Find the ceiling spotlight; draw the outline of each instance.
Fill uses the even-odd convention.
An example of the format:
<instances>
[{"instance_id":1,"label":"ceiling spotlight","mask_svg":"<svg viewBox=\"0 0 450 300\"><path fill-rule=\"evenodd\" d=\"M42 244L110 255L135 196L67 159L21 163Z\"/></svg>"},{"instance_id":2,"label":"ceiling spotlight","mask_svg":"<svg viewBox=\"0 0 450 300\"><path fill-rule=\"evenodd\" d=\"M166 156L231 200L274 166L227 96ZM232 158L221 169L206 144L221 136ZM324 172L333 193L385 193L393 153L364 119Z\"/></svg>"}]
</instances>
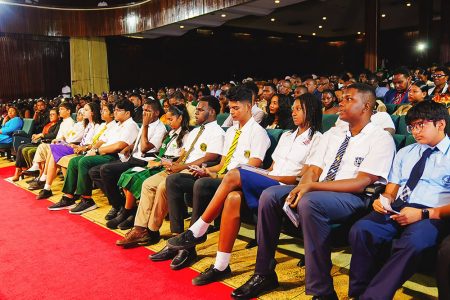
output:
<instances>
[{"instance_id":1,"label":"ceiling spotlight","mask_svg":"<svg viewBox=\"0 0 450 300\"><path fill-rule=\"evenodd\" d=\"M411 5L411 3L409 2L405 4L407 5L405 6L410 7Z\"/></svg>"},{"instance_id":2,"label":"ceiling spotlight","mask_svg":"<svg viewBox=\"0 0 450 300\"><path fill-rule=\"evenodd\" d=\"M386 14L382 14L381 17L384 18L386 17Z\"/></svg>"},{"instance_id":3,"label":"ceiling spotlight","mask_svg":"<svg viewBox=\"0 0 450 300\"><path fill-rule=\"evenodd\" d=\"M417 49L417 51L422 52L427 48L427 45L425 43L421 42L419 42L416 47Z\"/></svg>"},{"instance_id":4,"label":"ceiling spotlight","mask_svg":"<svg viewBox=\"0 0 450 300\"><path fill-rule=\"evenodd\" d=\"M361 33L362 32L358 31L357 34L360 35Z\"/></svg>"},{"instance_id":5,"label":"ceiling spotlight","mask_svg":"<svg viewBox=\"0 0 450 300\"><path fill-rule=\"evenodd\" d=\"M327 17L325 16L321 18L324 20L327 20Z\"/></svg>"},{"instance_id":6,"label":"ceiling spotlight","mask_svg":"<svg viewBox=\"0 0 450 300\"><path fill-rule=\"evenodd\" d=\"M275 18L271 18L270 21L274 22L276 19Z\"/></svg>"},{"instance_id":7,"label":"ceiling spotlight","mask_svg":"<svg viewBox=\"0 0 450 300\"><path fill-rule=\"evenodd\" d=\"M320 29L324 27L321 25L319 25L318 28L320 28Z\"/></svg>"},{"instance_id":8,"label":"ceiling spotlight","mask_svg":"<svg viewBox=\"0 0 450 300\"><path fill-rule=\"evenodd\" d=\"M302 35L298 35L298 38L302 38Z\"/></svg>"},{"instance_id":9,"label":"ceiling spotlight","mask_svg":"<svg viewBox=\"0 0 450 300\"><path fill-rule=\"evenodd\" d=\"M226 17L226 14L221 14L221 17L224 18Z\"/></svg>"},{"instance_id":10,"label":"ceiling spotlight","mask_svg":"<svg viewBox=\"0 0 450 300\"><path fill-rule=\"evenodd\" d=\"M275 4L279 4L280 2L280 0L275 0L275 2L274 0Z\"/></svg>"},{"instance_id":11,"label":"ceiling spotlight","mask_svg":"<svg viewBox=\"0 0 450 300\"><path fill-rule=\"evenodd\" d=\"M184 25L180 25L179 27L180 29L184 29L185 26Z\"/></svg>"},{"instance_id":12,"label":"ceiling spotlight","mask_svg":"<svg viewBox=\"0 0 450 300\"><path fill-rule=\"evenodd\" d=\"M316 34L317 33L313 32L312 35L315 36Z\"/></svg>"}]
</instances>

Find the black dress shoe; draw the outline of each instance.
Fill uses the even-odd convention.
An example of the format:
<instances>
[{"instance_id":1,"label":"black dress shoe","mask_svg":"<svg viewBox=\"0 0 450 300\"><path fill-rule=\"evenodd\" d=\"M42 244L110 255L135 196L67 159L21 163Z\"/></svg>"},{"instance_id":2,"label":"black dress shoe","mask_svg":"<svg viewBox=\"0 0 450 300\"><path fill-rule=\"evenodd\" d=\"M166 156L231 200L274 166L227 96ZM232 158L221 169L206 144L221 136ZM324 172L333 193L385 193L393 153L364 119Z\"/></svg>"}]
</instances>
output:
<instances>
[{"instance_id":1,"label":"black dress shoe","mask_svg":"<svg viewBox=\"0 0 450 300\"><path fill-rule=\"evenodd\" d=\"M178 251L176 250L171 249L166 246L163 249L158 252L151 255L149 255L149 259L155 262L170 260L174 258L178 253Z\"/></svg>"},{"instance_id":2,"label":"black dress shoe","mask_svg":"<svg viewBox=\"0 0 450 300\"><path fill-rule=\"evenodd\" d=\"M220 281L230 276L231 274L231 270L229 266L224 270L220 271L214 268L214 265L212 265L192 280L192 284L198 286L204 285L215 282Z\"/></svg>"},{"instance_id":3,"label":"black dress shoe","mask_svg":"<svg viewBox=\"0 0 450 300\"><path fill-rule=\"evenodd\" d=\"M335 291L333 291L333 293L328 295L318 296L314 296L313 295L312 300L338 300L338 299L337 295Z\"/></svg>"},{"instance_id":4,"label":"black dress shoe","mask_svg":"<svg viewBox=\"0 0 450 300\"><path fill-rule=\"evenodd\" d=\"M134 227L135 215L133 214L131 215L130 215L122 222L118 225L118 228L121 230L126 230L130 229Z\"/></svg>"},{"instance_id":5,"label":"black dress shoe","mask_svg":"<svg viewBox=\"0 0 450 300\"><path fill-rule=\"evenodd\" d=\"M117 215L120 210L121 209L117 209L113 207L112 207L105 217L105 220L109 221L110 220L114 219Z\"/></svg>"},{"instance_id":6,"label":"black dress shoe","mask_svg":"<svg viewBox=\"0 0 450 300\"><path fill-rule=\"evenodd\" d=\"M121 210L114 219L110 220L107 222L106 223L106 227L108 227L110 229L117 229L119 224L120 224L125 221L128 217L129 216L126 212L125 209L121 209Z\"/></svg>"},{"instance_id":7,"label":"black dress shoe","mask_svg":"<svg viewBox=\"0 0 450 300\"><path fill-rule=\"evenodd\" d=\"M28 176L32 176L37 177L39 175L40 171L38 170L32 171L26 170L22 172L22 174Z\"/></svg>"},{"instance_id":8,"label":"black dress shoe","mask_svg":"<svg viewBox=\"0 0 450 300\"><path fill-rule=\"evenodd\" d=\"M254 274L245 284L238 288L234 290L231 294L232 297L236 299L249 299L257 297L264 292L272 290L279 286L278 279L275 272L271 275L264 275Z\"/></svg>"},{"instance_id":9,"label":"black dress shoe","mask_svg":"<svg viewBox=\"0 0 450 300\"><path fill-rule=\"evenodd\" d=\"M188 267L194 263L196 261L197 257L197 253L194 247L190 249L185 249L179 250L177 255L175 256L170 265L171 270L179 270Z\"/></svg>"},{"instance_id":10,"label":"black dress shoe","mask_svg":"<svg viewBox=\"0 0 450 300\"><path fill-rule=\"evenodd\" d=\"M43 189L45 185L45 181L44 181L36 180L38 181L34 181L29 184L28 189L29 190L36 190Z\"/></svg>"},{"instance_id":11,"label":"black dress shoe","mask_svg":"<svg viewBox=\"0 0 450 300\"><path fill-rule=\"evenodd\" d=\"M42 189L36 197L37 200L46 199L52 196L53 196L52 191L50 190Z\"/></svg>"},{"instance_id":12,"label":"black dress shoe","mask_svg":"<svg viewBox=\"0 0 450 300\"><path fill-rule=\"evenodd\" d=\"M189 249L195 247L195 245L205 242L207 238L207 236L205 233L202 237L195 238L192 231L188 229L188 230L176 236L169 239L168 238L167 245L168 247L176 250Z\"/></svg>"}]
</instances>

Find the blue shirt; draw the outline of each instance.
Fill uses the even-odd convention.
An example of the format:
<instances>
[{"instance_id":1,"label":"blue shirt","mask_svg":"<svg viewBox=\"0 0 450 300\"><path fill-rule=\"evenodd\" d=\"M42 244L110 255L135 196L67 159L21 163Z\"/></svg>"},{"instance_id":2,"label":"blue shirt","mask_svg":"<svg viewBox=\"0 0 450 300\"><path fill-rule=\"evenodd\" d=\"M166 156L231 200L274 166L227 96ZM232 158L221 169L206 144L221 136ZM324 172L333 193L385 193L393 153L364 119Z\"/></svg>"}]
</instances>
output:
<instances>
[{"instance_id":1,"label":"blue shirt","mask_svg":"<svg viewBox=\"0 0 450 300\"><path fill-rule=\"evenodd\" d=\"M424 172L417 185L411 194L408 202L424 205L428 207L437 207L450 204L450 140L447 135L440 143L436 145L439 151L433 152L426 162ZM406 184L412 169L421 157L423 152L431 146L416 143L401 149L395 158L389 177L389 182L400 185L397 197L399 196Z\"/></svg>"},{"instance_id":2,"label":"blue shirt","mask_svg":"<svg viewBox=\"0 0 450 300\"><path fill-rule=\"evenodd\" d=\"M393 104L393 99L394 101L396 94L397 96L397 90L393 89L389 89L385 94L384 99L384 103L387 104ZM405 104L409 103L408 94L408 92L407 92L403 95L402 99L399 104Z\"/></svg>"},{"instance_id":3,"label":"blue shirt","mask_svg":"<svg viewBox=\"0 0 450 300\"><path fill-rule=\"evenodd\" d=\"M0 143L5 144L11 143L13 139L12 138L12 134L14 131L22 129L23 125L23 120L19 117L14 117L5 123L3 127L1 129L2 133L0 135Z\"/></svg>"}]
</instances>

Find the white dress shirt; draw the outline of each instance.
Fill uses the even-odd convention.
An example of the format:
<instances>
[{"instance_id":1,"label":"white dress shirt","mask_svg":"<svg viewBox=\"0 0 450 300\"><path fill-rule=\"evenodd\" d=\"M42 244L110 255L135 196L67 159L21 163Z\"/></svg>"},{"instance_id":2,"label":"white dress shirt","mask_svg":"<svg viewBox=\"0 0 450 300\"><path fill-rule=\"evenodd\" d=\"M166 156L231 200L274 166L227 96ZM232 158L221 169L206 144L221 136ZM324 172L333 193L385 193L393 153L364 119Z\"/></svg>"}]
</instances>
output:
<instances>
[{"instance_id":1,"label":"white dress shirt","mask_svg":"<svg viewBox=\"0 0 450 300\"><path fill-rule=\"evenodd\" d=\"M216 120L205 125L205 129L204 130L196 142L191 152L187 158L185 163L190 163L204 157L206 153L222 154L225 132L218 124ZM196 127L191 131L187 140L184 147L183 147L186 152L189 151L194 140L197 136L200 130L200 127Z\"/></svg>"}]
</instances>

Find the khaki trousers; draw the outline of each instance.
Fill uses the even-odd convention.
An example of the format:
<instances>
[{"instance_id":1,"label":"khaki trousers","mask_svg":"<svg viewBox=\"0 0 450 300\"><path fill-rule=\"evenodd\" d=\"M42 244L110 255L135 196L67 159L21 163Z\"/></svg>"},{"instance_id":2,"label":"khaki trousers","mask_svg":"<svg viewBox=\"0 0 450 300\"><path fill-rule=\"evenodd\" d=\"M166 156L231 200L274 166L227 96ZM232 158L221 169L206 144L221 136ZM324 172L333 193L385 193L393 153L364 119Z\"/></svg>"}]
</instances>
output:
<instances>
[{"instance_id":1,"label":"khaki trousers","mask_svg":"<svg viewBox=\"0 0 450 300\"><path fill-rule=\"evenodd\" d=\"M33 161L34 163L38 163L45 162L48 154L50 151L50 144L42 143L37 147L37 148Z\"/></svg>"},{"instance_id":2,"label":"khaki trousers","mask_svg":"<svg viewBox=\"0 0 450 300\"><path fill-rule=\"evenodd\" d=\"M165 170L150 177L143 182L141 193L141 196L137 212L134 225L141 227L148 228L153 231L159 231L166 216L168 212L168 208L166 188L166 179L168 175ZM186 170L185 170L180 173L190 173Z\"/></svg>"}]
</instances>

